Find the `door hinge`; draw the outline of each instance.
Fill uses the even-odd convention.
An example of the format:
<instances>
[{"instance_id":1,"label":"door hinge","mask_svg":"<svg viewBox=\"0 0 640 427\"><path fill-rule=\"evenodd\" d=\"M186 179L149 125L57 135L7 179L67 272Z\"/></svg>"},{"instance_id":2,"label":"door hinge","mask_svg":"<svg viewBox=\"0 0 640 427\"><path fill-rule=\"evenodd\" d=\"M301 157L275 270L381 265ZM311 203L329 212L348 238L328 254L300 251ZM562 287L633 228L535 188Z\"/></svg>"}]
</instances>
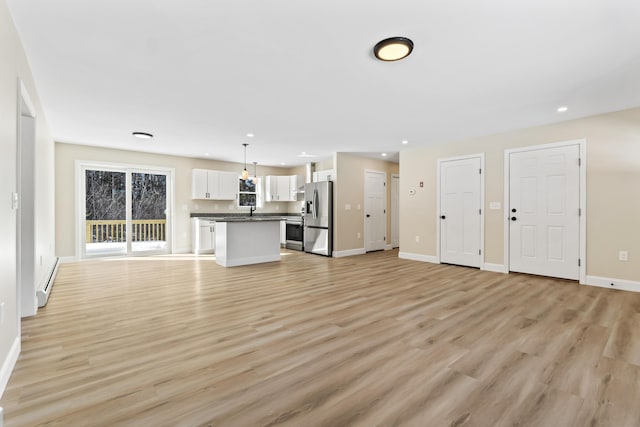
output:
<instances>
[{"instance_id":1,"label":"door hinge","mask_svg":"<svg viewBox=\"0 0 640 427\"><path fill-rule=\"evenodd\" d=\"M581 166L581 158L578 158L578 166Z\"/></svg>"},{"instance_id":2,"label":"door hinge","mask_svg":"<svg viewBox=\"0 0 640 427\"><path fill-rule=\"evenodd\" d=\"M581 266L581 259L578 259L578 266Z\"/></svg>"},{"instance_id":3,"label":"door hinge","mask_svg":"<svg viewBox=\"0 0 640 427\"><path fill-rule=\"evenodd\" d=\"M385 237L384 235L383 240L386 241L386 236Z\"/></svg>"},{"instance_id":4,"label":"door hinge","mask_svg":"<svg viewBox=\"0 0 640 427\"><path fill-rule=\"evenodd\" d=\"M383 210L383 213L386 214L386 210L387 209Z\"/></svg>"},{"instance_id":5,"label":"door hinge","mask_svg":"<svg viewBox=\"0 0 640 427\"><path fill-rule=\"evenodd\" d=\"M480 167L479 169L479 174L483 173L482 172L482 170Z\"/></svg>"},{"instance_id":6,"label":"door hinge","mask_svg":"<svg viewBox=\"0 0 640 427\"><path fill-rule=\"evenodd\" d=\"M479 249L478 254L481 255L481 249Z\"/></svg>"},{"instance_id":7,"label":"door hinge","mask_svg":"<svg viewBox=\"0 0 640 427\"><path fill-rule=\"evenodd\" d=\"M579 208L578 211L579 216L581 216L581 208Z\"/></svg>"},{"instance_id":8,"label":"door hinge","mask_svg":"<svg viewBox=\"0 0 640 427\"><path fill-rule=\"evenodd\" d=\"M482 215L482 209L479 209L479 215Z\"/></svg>"}]
</instances>

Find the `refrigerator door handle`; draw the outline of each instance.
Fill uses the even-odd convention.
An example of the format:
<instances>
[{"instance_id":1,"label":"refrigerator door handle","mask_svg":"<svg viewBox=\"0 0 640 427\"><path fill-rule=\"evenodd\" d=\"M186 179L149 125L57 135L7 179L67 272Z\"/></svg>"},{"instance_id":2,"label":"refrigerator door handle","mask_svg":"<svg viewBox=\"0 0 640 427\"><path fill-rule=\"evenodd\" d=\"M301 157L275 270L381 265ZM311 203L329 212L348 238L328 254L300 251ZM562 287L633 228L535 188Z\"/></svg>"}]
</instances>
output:
<instances>
[{"instance_id":1,"label":"refrigerator door handle","mask_svg":"<svg viewBox=\"0 0 640 427\"><path fill-rule=\"evenodd\" d=\"M318 213L319 197L317 189L314 189L314 210L314 219L317 219L318 217Z\"/></svg>"}]
</instances>

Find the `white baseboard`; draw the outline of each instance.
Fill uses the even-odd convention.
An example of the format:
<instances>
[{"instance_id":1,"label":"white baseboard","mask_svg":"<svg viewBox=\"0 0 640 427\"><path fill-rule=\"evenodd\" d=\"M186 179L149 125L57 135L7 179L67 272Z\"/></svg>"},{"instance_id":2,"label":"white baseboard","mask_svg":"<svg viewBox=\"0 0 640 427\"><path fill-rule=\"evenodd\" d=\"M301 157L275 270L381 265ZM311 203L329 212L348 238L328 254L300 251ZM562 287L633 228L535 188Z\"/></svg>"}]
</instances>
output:
<instances>
[{"instance_id":1,"label":"white baseboard","mask_svg":"<svg viewBox=\"0 0 640 427\"><path fill-rule=\"evenodd\" d=\"M4 361L0 370L0 397L2 397L14 368L19 356L21 349L21 337L17 336L14 341Z\"/></svg>"},{"instance_id":2,"label":"white baseboard","mask_svg":"<svg viewBox=\"0 0 640 427\"><path fill-rule=\"evenodd\" d=\"M501 273L508 273L508 268L503 264L484 263L482 270Z\"/></svg>"},{"instance_id":3,"label":"white baseboard","mask_svg":"<svg viewBox=\"0 0 640 427\"><path fill-rule=\"evenodd\" d=\"M399 252L398 257L402 259L406 259L411 260L425 262L438 264L440 263L438 257L434 256L419 254L403 252Z\"/></svg>"},{"instance_id":4,"label":"white baseboard","mask_svg":"<svg viewBox=\"0 0 640 427\"><path fill-rule=\"evenodd\" d=\"M351 256L357 255L361 255L366 254L366 252L365 248L359 248L355 249L340 251L333 251L332 256L336 258Z\"/></svg>"},{"instance_id":5,"label":"white baseboard","mask_svg":"<svg viewBox=\"0 0 640 427\"><path fill-rule=\"evenodd\" d=\"M193 253L193 252L192 248L189 247L185 248L179 248L172 252L175 254L188 254ZM213 252L214 251L210 252L213 253Z\"/></svg>"},{"instance_id":6,"label":"white baseboard","mask_svg":"<svg viewBox=\"0 0 640 427\"><path fill-rule=\"evenodd\" d=\"M640 282L621 279L607 278L603 277L593 276L587 275L583 284L586 285L601 287L612 289L624 290L627 291L640 292Z\"/></svg>"},{"instance_id":7,"label":"white baseboard","mask_svg":"<svg viewBox=\"0 0 640 427\"><path fill-rule=\"evenodd\" d=\"M72 263L78 261L77 257L75 256L67 256L63 257L59 257L59 261L61 264Z\"/></svg>"}]
</instances>

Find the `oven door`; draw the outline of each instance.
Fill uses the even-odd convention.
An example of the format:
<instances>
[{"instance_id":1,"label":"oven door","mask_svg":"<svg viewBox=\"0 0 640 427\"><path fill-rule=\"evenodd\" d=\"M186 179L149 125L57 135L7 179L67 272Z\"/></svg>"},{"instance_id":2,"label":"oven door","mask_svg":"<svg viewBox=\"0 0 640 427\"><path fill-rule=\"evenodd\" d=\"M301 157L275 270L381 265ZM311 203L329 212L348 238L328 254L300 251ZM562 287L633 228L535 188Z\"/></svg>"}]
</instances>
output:
<instances>
[{"instance_id":1,"label":"oven door","mask_svg":"<svg viewBox=\"0 0 640 427\"><path fill-rule=\"evenodd\" d=\"M285 221L286 233L286 238L285 247L291 249L303 251L303 226L301 222L295 221Z\"/></svg>"}]
</instances>

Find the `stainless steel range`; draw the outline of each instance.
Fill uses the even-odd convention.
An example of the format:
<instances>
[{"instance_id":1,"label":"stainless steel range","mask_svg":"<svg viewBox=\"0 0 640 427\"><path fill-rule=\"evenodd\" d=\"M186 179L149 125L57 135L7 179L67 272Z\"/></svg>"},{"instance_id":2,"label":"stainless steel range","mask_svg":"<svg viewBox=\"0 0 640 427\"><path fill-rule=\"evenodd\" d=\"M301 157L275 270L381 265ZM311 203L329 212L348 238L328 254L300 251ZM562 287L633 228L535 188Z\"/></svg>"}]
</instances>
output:
<instances>
[{"instance_id":1,"label":"stainless steel range","mask_svg":"<svg viewBox=\"0 0 640 427\"><path fill-rule=\"evenodd\" d=\"M304 228L303 217L302 216L298 217L290 217L285 220L286 232L286 236L285 247L289 249L297 250L301 251L304 250L303 244L304 240L304 234L303 236Z\"/></svg>"}]
</instances>

